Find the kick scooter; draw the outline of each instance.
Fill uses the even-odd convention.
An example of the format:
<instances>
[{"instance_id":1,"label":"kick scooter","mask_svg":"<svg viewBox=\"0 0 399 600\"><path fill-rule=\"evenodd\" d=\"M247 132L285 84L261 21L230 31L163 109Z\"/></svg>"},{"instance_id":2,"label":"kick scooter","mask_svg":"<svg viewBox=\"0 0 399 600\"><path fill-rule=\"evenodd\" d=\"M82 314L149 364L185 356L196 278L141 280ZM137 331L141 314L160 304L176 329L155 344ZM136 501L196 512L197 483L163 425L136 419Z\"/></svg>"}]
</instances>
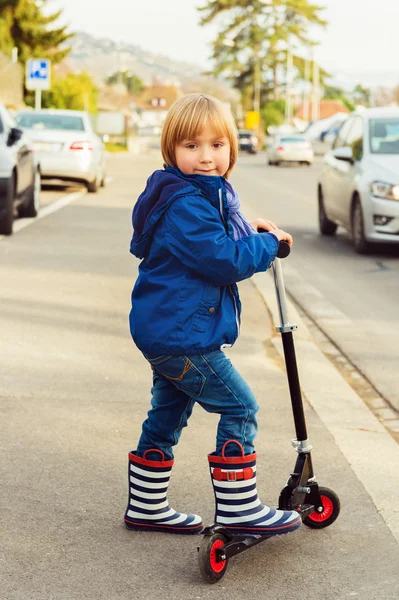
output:
<instances>
[{"instance_id":1,"label":"kick scooter","mask_svg":"<svg viewBox=\"0 0 399 600\"><path fill-rule=\"evenodd\" d=\"M308 438L294 346L293 332L297 329L297 325L288 321L282 268L280 259L289 255L290 248L287 242L281 242L277 257L272 265L279 315L281 324L275 329L281 333L288 381L296 434L296 439L292 440L292 444L297 453L295 466L279 496L278 508L282 510L296 510L301 516L303 523L310 528L319 529L330 526L338 517L340 510L340 501L335 492L328 488L319 486L314 475L311 457L311 447ZM224 527L216 523L202 531L203 538L198 550L200 572L208 583L216 583L224 576L230 558L271 537L260 535L233 535Z\"/></svg>"}]
</instances>

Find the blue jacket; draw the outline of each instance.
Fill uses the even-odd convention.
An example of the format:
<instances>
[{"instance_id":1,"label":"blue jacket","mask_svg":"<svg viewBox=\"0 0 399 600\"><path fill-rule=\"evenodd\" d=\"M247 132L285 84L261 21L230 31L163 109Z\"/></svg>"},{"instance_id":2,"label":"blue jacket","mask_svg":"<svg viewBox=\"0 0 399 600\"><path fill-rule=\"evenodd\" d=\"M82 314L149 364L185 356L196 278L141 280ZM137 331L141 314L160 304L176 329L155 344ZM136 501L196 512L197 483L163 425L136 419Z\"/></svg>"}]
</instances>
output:
<instances>
[{"instance_id":1,"label":"blue jacket","mask_svg":"<svg viewBox=\"0 0 399 600\"><path fill-rule=\"evenodd\" d=\"M176 168L167 167L153 173L149 178L145 189L136 202L133 212L133 235L130 252L142 260L139 266L139 274L132 293L132 308L130 314L130 328L133 339L140 350L150 356L199 354L217 350L223 345L233 345L239 334L241 306L236 283L268 268L279 250L277 238L269 233L253 234L234 242L223 176L185 175Z\"/></svg>"}]
</instances>

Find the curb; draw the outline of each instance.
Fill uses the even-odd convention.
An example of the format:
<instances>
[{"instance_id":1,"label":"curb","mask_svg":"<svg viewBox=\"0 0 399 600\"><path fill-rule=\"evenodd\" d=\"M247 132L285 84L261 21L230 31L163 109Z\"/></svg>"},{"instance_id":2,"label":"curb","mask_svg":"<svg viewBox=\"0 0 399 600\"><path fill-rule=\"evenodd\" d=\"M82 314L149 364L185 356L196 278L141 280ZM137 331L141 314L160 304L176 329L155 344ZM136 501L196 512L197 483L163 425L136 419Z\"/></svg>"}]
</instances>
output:
<instances>
[{"instance_id":1,"label":"curb","mask_svg":"<svg viewBox=\"0 0 399 600\"><path fill-rule=\"evenodd\" d=\"M330 433L348 461L352 469L372 499L379 513L399 544L399 509L395 509L399 495L399 482L397 475L399 464L399 446L326 356L319 349L293 303L287 297L287 306L291 321L299 325L295 335L295 345L302 391L307 400ZM262 297L274 323L278 323L278 315L272 271L267 274L256 273L251 280ZM272 332L272 342L280 355L284 358L280 334Z\"/></svg>"}]
</instances>

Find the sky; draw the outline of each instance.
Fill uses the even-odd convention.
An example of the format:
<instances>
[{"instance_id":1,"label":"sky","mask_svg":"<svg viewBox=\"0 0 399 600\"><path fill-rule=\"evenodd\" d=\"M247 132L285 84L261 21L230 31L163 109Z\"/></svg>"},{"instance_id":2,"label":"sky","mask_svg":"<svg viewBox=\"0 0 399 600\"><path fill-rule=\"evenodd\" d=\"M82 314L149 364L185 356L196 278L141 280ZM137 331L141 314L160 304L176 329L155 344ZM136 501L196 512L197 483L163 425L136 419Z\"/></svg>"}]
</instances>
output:
<instances>
[{"instance_id":1,"label":"sky","mask_svg":"<svg viewBox=\"0 0 399 600\"><path fill-rule=\"evenodd\" d=\"M47 0L48 9L63 9L60 22L69 23L70 31L83 31L99 37L107 37L113 40L135 44L145 50L165 55L171 58L197 64L205 68L210 66L210 43L217 33L217 27L213 24L203 27L199 26L199 14L196 7L206 4L205 0L114 0L102 3L98 0ZM315 52L315 57L323 68L334 75L334 80L349 87L358 82L370 86L399 84L399 0L311 0L311 2L325 6L324 17L329 23L326 30L315 31L315 37L320 43Z\"/></svg>"}]
</instances>

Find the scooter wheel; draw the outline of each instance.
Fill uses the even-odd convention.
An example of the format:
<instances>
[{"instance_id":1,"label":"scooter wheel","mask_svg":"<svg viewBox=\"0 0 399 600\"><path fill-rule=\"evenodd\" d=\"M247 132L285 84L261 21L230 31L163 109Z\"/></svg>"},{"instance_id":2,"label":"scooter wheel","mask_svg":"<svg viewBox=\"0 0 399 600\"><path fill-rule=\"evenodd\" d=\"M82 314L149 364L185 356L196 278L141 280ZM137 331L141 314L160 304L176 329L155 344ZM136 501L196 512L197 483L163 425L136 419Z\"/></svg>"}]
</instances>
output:
<instances>
[{"instance_id":1,"label":"scooter wheel","mask_svg":"<svg viewBox=\"0 0 399 600\"><path fill-rule=\"evenodd\" d=\"M305 525L311 528L318 529L324 528L329 526L338 518L340 511L340 501L336 493L330 489L325 487L319 487L319 490L323 506L323 511L319 512L317 510L305 518L303 522Z\"/></svg>"},{"instance_id":2,"label":"scooter wheel","mask_svg":"<svg viewBox=\"0 0 399 600\"><path fill-rule=\"evenodd\" d=\"M198 555L200 571L205 581L211 584L217 583L224 575L227 569L228 559L222 560L218 560L216 550L225 546L227 540L222 534L216 534L211 536L207 535L204 535L200 546Z\"/></svg>"}]
</instances>

